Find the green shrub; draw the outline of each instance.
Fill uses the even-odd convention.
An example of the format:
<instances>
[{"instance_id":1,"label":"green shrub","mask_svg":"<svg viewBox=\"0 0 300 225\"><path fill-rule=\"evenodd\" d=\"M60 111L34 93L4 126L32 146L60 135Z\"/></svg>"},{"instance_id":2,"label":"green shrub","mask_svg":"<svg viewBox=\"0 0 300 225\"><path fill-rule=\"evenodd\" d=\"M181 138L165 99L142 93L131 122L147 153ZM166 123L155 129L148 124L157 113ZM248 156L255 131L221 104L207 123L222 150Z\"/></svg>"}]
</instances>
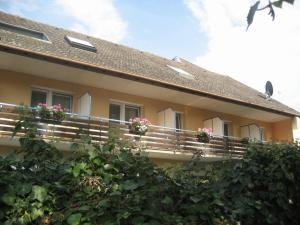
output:
<instances>
[{"instance_id":1,"label":"green shrub","mask_svg":"<svg viewBox=\"0 0 300 225\"><path fill-rule=\"evenodd\" d=\"M20 139L21 150L16 151L5 157L0 157L0 224L49 224L120 225L163 224L167 225L208 224L298 224L300 207L300 154L298 146L289 144L275 145L250 144L247 153L241 161L228 160L211 165L207 173L204 173L204 164L201 160L201 156L197 156L185 165L169 173L155 166L147 157L132 153L130 143L125 143L119 140L118 136L111 135L109 140L104 145L92 145L88 136L81 134L83 142L72 145L72 157L67 159L62 156L61 152L50 143L46 142L39 137L36 127L32 122L32 118L27 116L24 110L16 126L15 133L25 129L26 135Z\"/></svg>"},{"instance_id":2,"label":"green shrub","mask_svg":"<svg viewBox=\"0 0 300 225\"><path fill-rule=\"evenodd\" d=\"M299 224L300 218L300 152L298 146L291 144L251 144L246 154L241 161L234 165L224 165L215 171L215 180L214 182L217 186L218 192L221 193L221 200L224 204L224 213L232 223L249 224Z\"/></svg>"}]
</instances>

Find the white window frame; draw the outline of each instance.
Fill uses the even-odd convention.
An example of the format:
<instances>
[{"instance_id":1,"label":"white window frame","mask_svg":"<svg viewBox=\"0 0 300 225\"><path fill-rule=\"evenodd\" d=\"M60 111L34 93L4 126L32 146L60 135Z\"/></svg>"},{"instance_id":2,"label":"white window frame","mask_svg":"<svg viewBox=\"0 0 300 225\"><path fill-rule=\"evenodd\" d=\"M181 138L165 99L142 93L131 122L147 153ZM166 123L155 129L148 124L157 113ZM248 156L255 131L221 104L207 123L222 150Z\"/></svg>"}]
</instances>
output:
<instances>
[{"instance_id":1,"label":"white window frame","mask_svg":"<svg viewBox=\"0 0 300 225\"><path fill-rule=\"evenodd\" d=\"M37 91L46 93L46 103L48 107L52 106L52 101L53 95L54 93L69 96L70 98L70 111L72 111L73 103L73 95L69 92L67 92L59 90L46 88L38 87L32 87L31 89L30 104L31 106L32 97L32 93L33 91Z\"/></svg>"},{"instance_id":2,"label":"white window frame","mask_svg":"<svg viewBox=\"0 0 300 225\"><path fill-rule=\"evenodd\" d=\"M109 105L113 104L121 106L120 107L120 119L121 121L125 121L125 108L127 104L127 106L138 107L139 109L139 117L141 117L142 105L134 103L122 101L114 100L110 100Z\"/></svg>"}]
</instances>

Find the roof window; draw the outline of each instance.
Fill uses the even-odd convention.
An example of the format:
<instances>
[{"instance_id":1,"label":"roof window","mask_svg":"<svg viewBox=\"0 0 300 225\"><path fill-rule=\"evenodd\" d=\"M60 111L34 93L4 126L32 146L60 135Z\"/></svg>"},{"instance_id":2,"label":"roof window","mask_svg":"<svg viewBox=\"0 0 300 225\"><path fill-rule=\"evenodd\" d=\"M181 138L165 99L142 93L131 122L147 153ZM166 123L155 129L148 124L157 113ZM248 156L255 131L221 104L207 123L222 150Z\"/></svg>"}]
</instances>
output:
<instances>
[{"instance_id":1,"label":"roof window","mask_svg":"<svg viewBox=\"0 0 300 225\"><path fill-rule=\"evenodd\" d=\"M69 43L71 46L85 50L92 51L92 52L96 52L97 50L90 42L76 38L66 35L65 38Z\"/></svg>"},{"instance_id":2,"label":"roof window","mask_svg":"<svg viewBox=\"0 0 300 225\"><path fill-rule=\"evenodd\" d=\"M29 29L24 27L11 24L1 21L0 22L0 29L19 34L33 38L35 38L41 40L49 41L48 37L43 33L35 30Z\"/></svg>"},{"instance_id":3,"label":"roof window","mask_svg":"<svg viewBox=\"0 0 300 225\"><path fill-rule=\"evenodd\" d=\"M178 74L179 75L185 78L190 79L194 79L194 75L191 74L182 69L172 66L168 65L166 66L177 72Z\"/></svg>"}]
</instances>

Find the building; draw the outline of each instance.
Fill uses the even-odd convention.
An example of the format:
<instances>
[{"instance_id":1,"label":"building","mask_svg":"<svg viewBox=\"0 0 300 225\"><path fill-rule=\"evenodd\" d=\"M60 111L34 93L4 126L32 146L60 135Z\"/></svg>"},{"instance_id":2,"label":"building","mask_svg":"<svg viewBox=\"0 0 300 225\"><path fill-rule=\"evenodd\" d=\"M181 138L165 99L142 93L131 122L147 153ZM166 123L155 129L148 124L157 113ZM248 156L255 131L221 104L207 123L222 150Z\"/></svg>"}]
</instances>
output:
<instances>
[{"instance_id":1,"label":"building","mask_svg":"<svg viewBox=\"0 0 300 225\"><path fill-rule=\"evenodd\" d=\"M224 152L231 152L238 155L245 151L239 139L247 137L261 141L292 141L296 118L300 116L299 112L231 78L208 71L181 58L167 59L152 54L71 31L36 22L16 16L0 12L0 100L1 104L0 129L0 149L4 152L8 147L17 145L17 141L9 137L15 118L8 109L15 105L22 103L35 107L39 103L60 104L75 114L61 125L54 127L56 136L62 138L62 143L68 144L74 136L76 129L86 123L85 129L92 135L95 141L101 141L107 139L107 130L110 124L109 119L113 119L115 124L119 124L125 136L137 140L134 135L129 134L126 123L131 117L144 117L150 120L153 125L147 133L138 140L155 160L181 160L189 158L192 152L202 149L207 159L218 159L223 157ZM197 143L193 132L202 127L212 128L214 137L209 144ZM50 123L43 126L52 126Z\"/></svg>"}]
</instances>

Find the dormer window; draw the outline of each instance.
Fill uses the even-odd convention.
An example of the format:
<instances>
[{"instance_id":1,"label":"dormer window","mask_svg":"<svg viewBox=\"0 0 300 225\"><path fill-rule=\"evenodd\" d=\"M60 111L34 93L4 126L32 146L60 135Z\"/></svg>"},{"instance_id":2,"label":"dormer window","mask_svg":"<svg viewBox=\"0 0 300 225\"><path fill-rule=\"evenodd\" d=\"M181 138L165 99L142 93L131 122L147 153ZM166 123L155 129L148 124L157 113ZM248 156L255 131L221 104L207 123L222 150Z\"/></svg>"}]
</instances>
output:
<instances>
[{"instance_id":1,"label":"dormer window","mask_svg":"<svg viewBox=\"0 0 300 225\"><path fill-rule=\"evenodd\" d=\"M97 50L90 42L76 38L66 35L65 38L71 46L85 50L92 51L92 52L96 52Z\"/></svg>"},{"instance_id":2,"label":"dormer window","mask_svg":"<svg viewBox=\"0 0 300 225\"><path fill-rule=\"evenodd\" d=\"M194 79L194 75L191 74L182 69L172 66L168 65L166 66L173 70L177 72L177 74L185 78L190 79Z\"/></svg>"}]
</instances>

